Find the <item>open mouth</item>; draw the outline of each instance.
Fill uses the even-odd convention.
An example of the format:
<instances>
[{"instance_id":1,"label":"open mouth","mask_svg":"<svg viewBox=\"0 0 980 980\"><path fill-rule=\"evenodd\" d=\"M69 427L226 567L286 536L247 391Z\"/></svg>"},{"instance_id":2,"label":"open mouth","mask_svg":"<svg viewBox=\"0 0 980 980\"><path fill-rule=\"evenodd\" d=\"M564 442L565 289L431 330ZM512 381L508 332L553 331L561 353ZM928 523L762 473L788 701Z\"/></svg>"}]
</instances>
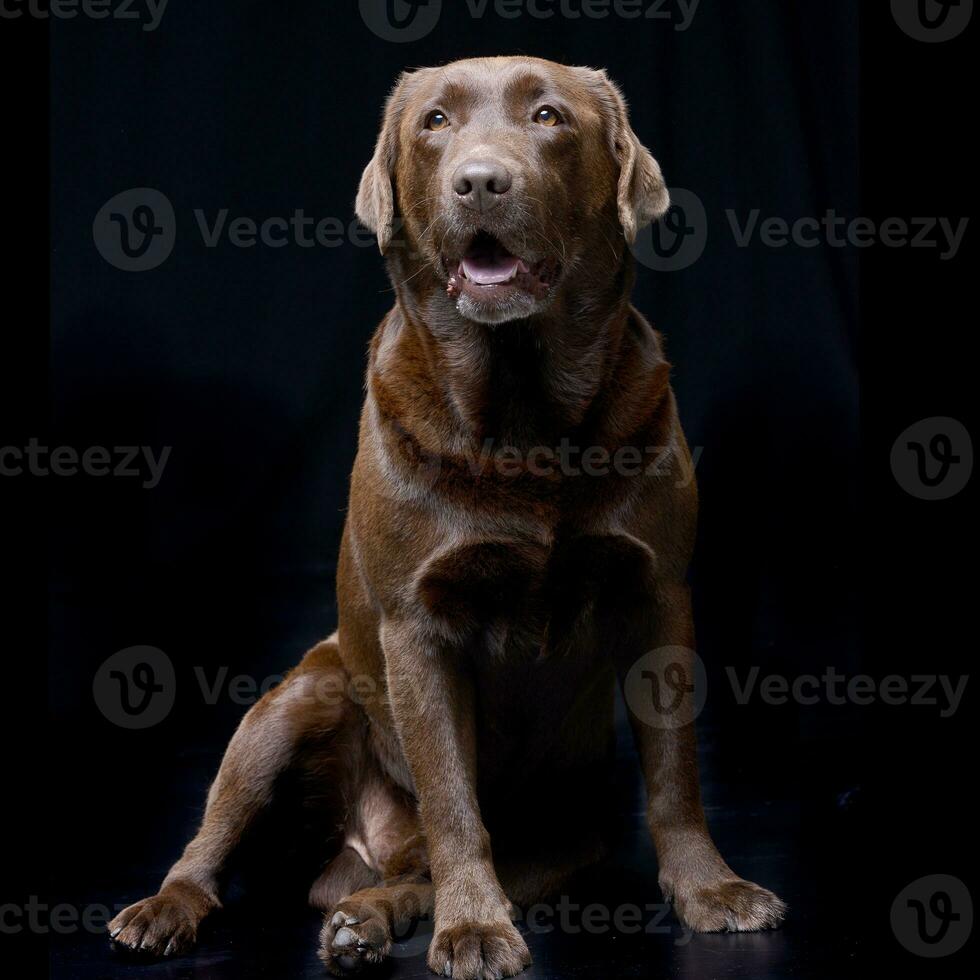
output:
<instances>
[{"instance_id":1,"label":"open mouth","mask_svg":"<svg viewBox=\"0 0 980 980\"><path fill-rule=\"evenodd\" d=\"M458 263L446 263L449 273L448 294L454 298L464 294L486 299L516 290L527 292L536 298L543 298L548 292L555 278L556 264L548 259L529 262L510 252L501 241L488 232L480 231L473 237Z\"/></svg>"}]
</instances>

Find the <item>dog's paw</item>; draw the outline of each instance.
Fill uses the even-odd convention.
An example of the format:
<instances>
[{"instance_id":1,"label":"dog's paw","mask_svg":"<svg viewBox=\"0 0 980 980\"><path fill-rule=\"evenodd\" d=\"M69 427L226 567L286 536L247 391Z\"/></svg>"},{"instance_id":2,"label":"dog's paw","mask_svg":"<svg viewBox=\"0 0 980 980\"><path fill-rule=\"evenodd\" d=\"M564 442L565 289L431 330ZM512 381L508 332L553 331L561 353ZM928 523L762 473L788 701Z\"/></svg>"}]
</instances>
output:
<instances>
[{"instance_id":1,"label":"dog's paw","mask_svg":"<svg viewBox=\"0 0 980 980\"><path fill-rule=\"evenodd\" d=\"M525 941L510 922L486 924L473 922L436 930L428 954L428 965L433 972L457 980L496 980L517 975L531 964L531 957Z\"/></svg>"},{"instance_id":2,"label":"dog's paw","mask_svg":"<svg viewBox=\"0 0 980 980\"><path fill-rule=\"evenodd\" d=\"M661 885L666 898L673 903L679 919L695 932L756 931L778 927L785 917L787 907L784 902L773 893L751 882L733 877L691 887Z\"/></svg>"},{"instance_id":3,"label":"dog's paw","mask_svg":"<svg viewBox=\"0 0 980 980\"><path fill-rule=\"evenodd\" d=\"M142 900L124 909L107 925L113 948L156 956L171 956L187 952L196 943L198 927L206 912L201 910L205 903L178 890L169 890Z\"/></svg>"},{"instance_id":4,"label":"dog's paw","mask_svg":"<svg viewBox=\"0 0 980 980\"><path fill-rule=\"evenodd\" d=\"M391 948L391 938L387 920L374 909L349 902L342 902L326 917L320 936L319 956L332 974L339 976L347 976L367 966L374 966L383 962Z\"/></svg>"}]
</instances>

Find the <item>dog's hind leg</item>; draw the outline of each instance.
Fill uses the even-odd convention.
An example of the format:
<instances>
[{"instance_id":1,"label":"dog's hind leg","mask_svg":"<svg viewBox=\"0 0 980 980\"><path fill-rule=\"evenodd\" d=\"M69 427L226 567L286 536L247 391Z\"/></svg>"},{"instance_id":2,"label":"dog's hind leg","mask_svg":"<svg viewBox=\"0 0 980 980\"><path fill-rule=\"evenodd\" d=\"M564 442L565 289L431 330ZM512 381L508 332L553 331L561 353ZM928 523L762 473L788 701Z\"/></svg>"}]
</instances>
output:
<instances>
[{"instance_id":1,"label":"dog's hind leg","mask_svg":"<svg viewBox=\"0 0 980 980\"><path fill-rule=\"evenodd\" d=\"M375 886L360 890L338 903L326 916L320 939L320 957L333 974L345 976L364 966L381 964L390 951L393 940L419 919L432 913L434 906L434 888L427 873L416 872L387 879Z\"/></svg>"},{"instance_id":2,"label":"dog's hind leg","mask_svg":"<svg viewBox=\"0 0 980 980\"><path fill-rule=\"evenodd\" d=\"M184 952L195 943L200 922L220 905L220 882L230 857L273 797L278 778L311 751L329 762L320 764L331 790L341 801L363 743L363 711L347 697L348 676L341 666L335 636L315 646L288 676L249 710L231 740L209 792L202 825L165 878L158 894L131 905L114 918L108 928L114 945L159 956ZM343 817L338 807L337 822Z\"/></svg>"},{"instance_id":3,"label":"dog's hind leg","mask_svg":"<svg viewBox=\"0 0 980 980\"><path fill-rule=\"evenodd\" d=\"M310 906L324 914L333 910L338 903L358 891L377 885L380 880L378 873L368 866L356 850L348 846L342 849L329 863L311 887L308 899Z\"/></svg>"},{"instance_id":4,"label":"dog's hind leg","mask_svg":"<svg viewBox=\"0 0 980 980\"><path fill-rule=\"evenodd\" d=\"M320 884L321 896L329 890L334 900L326 914L320 938L320 957L331 972L344 977L364 966L380 964L390 951L393 940L418 919L433 912L434 890L429 873L428 857L414 801L376 772L363 785L357 810L348 830L348 846L328 868L321 880L330 879L330 885ZM344 887L353 883L355 865L360 873L371 872L376 876L373 883L346 892Z\"/></svg>"}]
</instances>

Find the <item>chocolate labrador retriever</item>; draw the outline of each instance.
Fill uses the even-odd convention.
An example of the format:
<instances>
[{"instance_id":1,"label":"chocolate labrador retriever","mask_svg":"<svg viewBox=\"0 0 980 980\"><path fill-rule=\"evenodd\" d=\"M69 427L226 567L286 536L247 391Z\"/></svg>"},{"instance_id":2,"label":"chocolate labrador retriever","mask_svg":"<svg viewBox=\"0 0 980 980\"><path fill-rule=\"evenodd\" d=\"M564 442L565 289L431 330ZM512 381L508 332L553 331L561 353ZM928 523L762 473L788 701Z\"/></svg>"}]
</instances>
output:
<instances>
[{"instance_id":1,"label":"chocolate labrador retriever","mask_svg":"<svg viewBox=\"0 0 980 980\"><path fill-rule=\"evenodd\" d=\"M617 673L623 683L648 797L647 820L658 854L660 887L684 923L698 931L759 930L779 924L785 905L769 891L739 878L722 859L709 835L700 798L694 726L692 613L686 574L695 532L696 493L659 335L629 303L635 265L629 246L640 228L665 213L669 199L659 166L631 129L623 97L603 72L524 57L467 60L402 75L387 103L380 135L357 194L356 214L379 238L397 300L374 334L338 575L339 628L247 713L232 739L207 800L202 826L155 895L127 908L109 925L114 944L155 954L183 953L194 941L201 921L220 904L220 884L234 853L278 796L286 774L300 775L324 852L308 899L326 914L320 954L330 970L341 975L384 960L396 929L422 915L435 914L428 963L434 972L458 978L512 977L530 964L529 948L512 922L513 908L557 893L573 873L601 857ZM266 842L266 853L278 854L282 839Z\"/></svg>"}]
</instances>

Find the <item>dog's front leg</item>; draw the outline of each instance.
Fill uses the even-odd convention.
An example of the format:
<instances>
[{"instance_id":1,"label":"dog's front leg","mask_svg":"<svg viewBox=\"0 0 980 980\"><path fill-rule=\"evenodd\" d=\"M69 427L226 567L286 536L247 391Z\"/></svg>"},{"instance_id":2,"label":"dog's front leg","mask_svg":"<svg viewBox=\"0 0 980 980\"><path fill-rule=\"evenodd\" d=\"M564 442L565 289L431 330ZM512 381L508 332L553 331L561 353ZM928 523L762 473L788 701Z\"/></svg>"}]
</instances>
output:
<instances>
[{"instance_id":1,"label":"dog's front leg","mask_svg":"<svg viewBox=\"0 0 980 980\"><path fill-rule=\"evenodd\" d=\"M666 898L674 903L679 918L695 931L751 931L774 927L784 918L785 905L774 893L738 877L723 860L708 832L700 795L695 728L693 621L688 587L682 583L658 583L651 602L635 616L623 634L617 657L647 792L647 820L657 851L660 886Z\"/></svg>"},{"instance_id":2,"label":"dog's front leg","mask_svg":"<svg viewBox=\"0 0 980 980\"><path fill-rule=\"evenodd\" d=\"M510 905L499 883L492 860L489 836L482 822L476 791L476 730L473 682L463 653L430 641L413 623L386 623L382 630L390 699L403 750L415 783L435 891L435 929L427 961L434 972L462 980L496 976L514 976L531 963L527 945L510 920Z\"/></svg>"}]
</instances>

